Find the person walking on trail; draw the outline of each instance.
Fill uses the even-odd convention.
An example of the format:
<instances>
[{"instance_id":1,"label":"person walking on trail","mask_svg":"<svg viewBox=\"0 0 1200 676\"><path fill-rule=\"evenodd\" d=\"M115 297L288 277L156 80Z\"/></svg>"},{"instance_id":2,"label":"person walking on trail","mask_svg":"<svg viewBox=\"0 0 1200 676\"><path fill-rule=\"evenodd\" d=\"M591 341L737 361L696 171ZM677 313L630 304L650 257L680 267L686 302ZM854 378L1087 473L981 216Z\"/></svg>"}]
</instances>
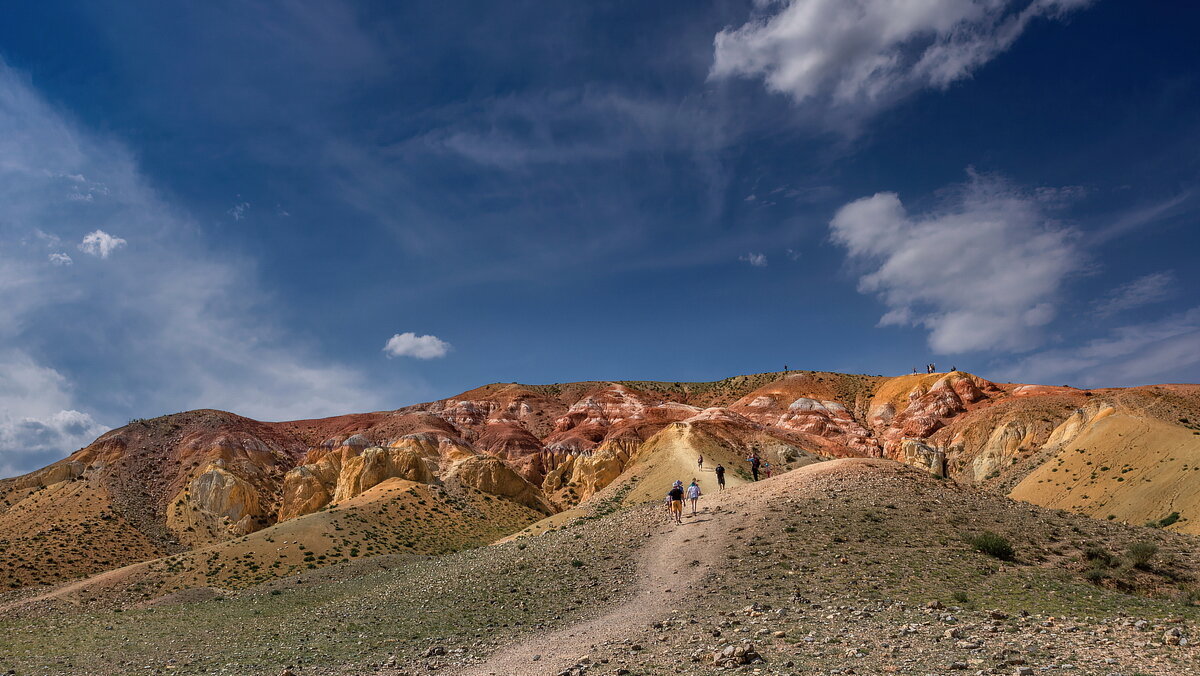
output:
<instances>
[{"instance_id":1,"label":"person walking on trail","mask_svg":"<svg viewBox=\"0 0 1200 676\"><path fill-rule=\"evenodd\" d=\"M772 467L770 463L763 463L763 469L765 473L766 478L768 479L772 477Z\"/></svg>"},{"instance_id":2,"label":"person walking on trail","mask_svg":"<svg viewBox=\"0 0 1200 676\"><path fill-rule=\"evenodd\" d=\"M703 494L695 478L687 488L686 496L690 503L692 516L697 516L697 500Z\"/></svg>"},{"instance_id":3,"label":"person walking on trail","mask_svg":"<svg viewBox=\"0 0 1200 676\"><path fill-rule=\"evenodd\" d=\"M746 459L750 464L753 481L759 481L759 472L761 465L761 461L757 455L753 455Z\"/></svg>"},{"instance_id":4,"label":"person walking on trail","mask_svg":"<svg viewBox=\"0 0 1200 676\"><path fill-rule=\"evenodd\" d=\"M719 492L724 490L725 486L725 469L722 464L718 464L714 470L716 476L719 489Z\"/></svg>"},{"instance_id":5,"label":"person walking on trail","mask_svg":"<svg viewBox=\"0 0 1200 676\"><path fill-rule=\"evenodd\" d=\"M703 469L703 462L704 460L702 455L698 456L698 469L701 470Z\"/></svg>"},{"instance_id":6,"label":"person walking on trail","mask_svg":"<svg viewBox=\"0 0 1200 676\"><path fill-rule=\"evenodd\" d=\"M682 524L683 503L685 492L681 481L676 481L668 494L671 517L677 524Z\"/></svg>"}]
</instances>

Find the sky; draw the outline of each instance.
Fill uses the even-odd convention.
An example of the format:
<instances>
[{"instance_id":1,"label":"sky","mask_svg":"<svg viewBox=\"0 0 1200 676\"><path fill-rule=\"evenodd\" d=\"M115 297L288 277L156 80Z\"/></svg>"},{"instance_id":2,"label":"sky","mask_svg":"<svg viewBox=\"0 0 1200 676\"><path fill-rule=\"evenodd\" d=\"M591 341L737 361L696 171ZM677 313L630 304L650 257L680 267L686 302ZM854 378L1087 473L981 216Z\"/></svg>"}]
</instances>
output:
<instances>
[{"instance_id":1,"label":"sky","mask_svg":"<svg viewBox=\"0 0 1200 676\"><path fill-rule=\"evenodd\" d=\"M634 379L696 382L784 368L896 375L933 362L997 380L1095 387L1200 381L1200 5L1106 0L690 0L675 2L204 2L50 0L0 5L0 477L26 472L54 461L126 421L197 408L218 408L269 421L386 409L449 396L486 383Z\"/></svg>"}]
</instances>

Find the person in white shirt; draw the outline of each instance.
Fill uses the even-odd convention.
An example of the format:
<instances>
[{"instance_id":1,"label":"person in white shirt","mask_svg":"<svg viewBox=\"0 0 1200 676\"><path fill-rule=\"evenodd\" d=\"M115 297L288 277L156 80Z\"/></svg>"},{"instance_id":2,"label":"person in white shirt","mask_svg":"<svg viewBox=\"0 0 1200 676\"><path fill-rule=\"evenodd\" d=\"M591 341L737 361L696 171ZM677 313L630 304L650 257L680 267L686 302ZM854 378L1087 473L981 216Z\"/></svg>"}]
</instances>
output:
<instances>
[{"instance_id":1,"label":"person in white shirt","mask_svg":"<svg viewBox=\"0 0 1200 676\"><path fill-rule=\"evenodd\" d=\"M703 494L695 478L693 480L687 489L686 494L691 506L692 515L697 515L697 504L698 498Z\"/></svg>"}]
</instances>

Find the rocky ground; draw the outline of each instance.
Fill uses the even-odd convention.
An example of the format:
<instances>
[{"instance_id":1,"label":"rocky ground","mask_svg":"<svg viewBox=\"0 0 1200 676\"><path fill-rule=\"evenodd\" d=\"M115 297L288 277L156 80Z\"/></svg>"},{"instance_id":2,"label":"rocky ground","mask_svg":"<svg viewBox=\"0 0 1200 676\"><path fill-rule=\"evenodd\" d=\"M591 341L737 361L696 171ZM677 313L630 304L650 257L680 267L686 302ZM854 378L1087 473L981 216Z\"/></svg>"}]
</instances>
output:
<instances>
[{"instance_id":1,"label":"rocky ground","mask_svg":"<svg viewBox=\"0 0 1200 676\"><path fill-rule=\"evenodd\" d=\"M707 673L940 674L1200 674L1200 654L1194 644L1198 611L1193 576L1199 558L1194 537L1080 517L978 493L886 461L847 460L820 463L702 500L706 509L680 526L667 525L658 506L633 507L571 522L545 535L442 557L410 561L380 557L325 568L225 597L78 613L55 607L25 606L0 620L0 669L20 674L90 673L382 674L630 674ZM1012 544L1013 556L1002 559L977 550L969 539L991 530ZM592 514L609 512L602 501Z\"/></svg>"}]
</instances>

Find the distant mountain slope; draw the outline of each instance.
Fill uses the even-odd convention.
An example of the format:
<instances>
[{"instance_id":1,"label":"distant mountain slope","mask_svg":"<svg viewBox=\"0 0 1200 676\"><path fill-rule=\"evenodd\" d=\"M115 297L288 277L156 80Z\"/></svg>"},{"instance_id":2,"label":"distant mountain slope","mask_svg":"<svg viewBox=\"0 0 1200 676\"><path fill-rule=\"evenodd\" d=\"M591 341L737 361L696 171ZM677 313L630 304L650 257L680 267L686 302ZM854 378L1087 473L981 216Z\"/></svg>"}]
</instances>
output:
<instances>
[{"instance_id":1,"label":"distant mountain slope","mask_svg":"<svg viewBox=\"0 0 1200 676\"><path fill-rule=\"evenodd\" d=\"M19 478L0 480L0 547L9 554L0 563L0 587L47 584L147 559L206 548L351 501L392 478L435 487L453 482L544 515L574 507L624 476L649 480L645 487L628 494L640 499L660 494L659 475L690 479L687 456L696 453L726 462L732 478L745 470L744 457L755 452L777 468L795 467L818 458L887 457L962 481L1036 502L1136 523L1181 512L1168 528L1200 533L1198 506L1185 479L1200 462L1200 386L1184 385L1084 391L1071 388L996 383L962 372L884 377L801 371L740 376L707 383L621 381L543 385L491 384L450 398L395 410L270 424L219 411L203 410L132 422L57 463ZM1052 470L1081 443L1102 453L1105 461L1140 473L1144 490L1095 491ZM1103 421L1111 415L1147 431L1134 437ZM1182 486L1176 492L1148 490L1149 486Z\"/></svg>"}]
</instances>

